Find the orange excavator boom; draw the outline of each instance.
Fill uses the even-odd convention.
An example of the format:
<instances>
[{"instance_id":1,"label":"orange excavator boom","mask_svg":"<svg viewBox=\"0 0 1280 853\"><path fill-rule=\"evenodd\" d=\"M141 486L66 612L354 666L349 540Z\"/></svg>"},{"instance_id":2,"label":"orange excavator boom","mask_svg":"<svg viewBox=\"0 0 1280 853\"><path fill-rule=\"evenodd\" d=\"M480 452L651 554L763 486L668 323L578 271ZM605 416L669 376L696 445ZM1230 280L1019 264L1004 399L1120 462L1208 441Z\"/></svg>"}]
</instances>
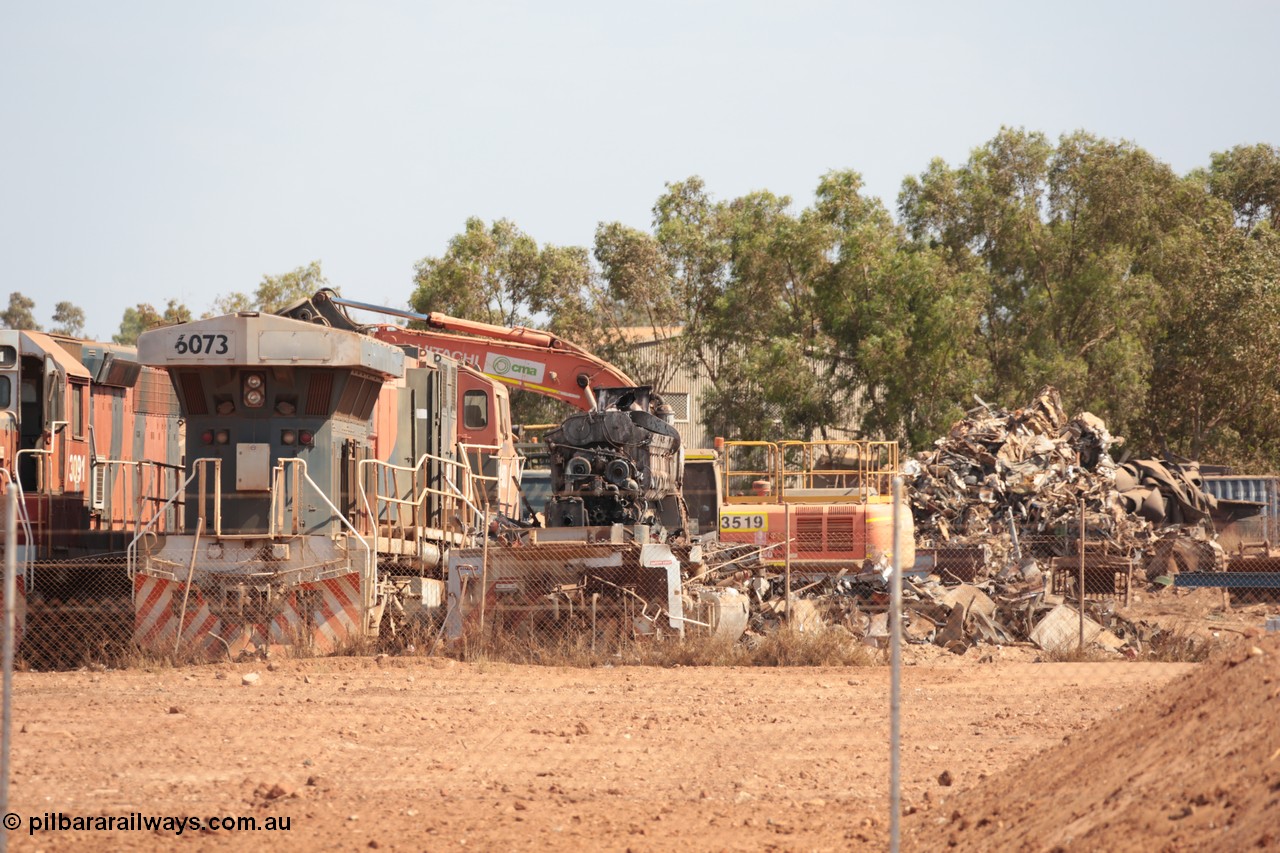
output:
<instances>
[{"instance_id":1,"label":"orange excavator boom","mask_svg":"<svg viewBox=\"0 0 1280 853\"><path fill-rule=\"evenodd\" d=\"M324 303L400 317L425 324L428 328L418 329L389 325L366 326L368 332L378 339L399 345L412 345L453 357L512 387L528 390L559 399L583 411L593 410L596 406L594 388L634 387L637 383L622 370L579 346L547 332L522 326L508 327L458 318L436 312L422 313L373 305L343 298L328 290L322 290L309 300L327 318L332 312L324 310Z\"/></svg>"}]
</instances>

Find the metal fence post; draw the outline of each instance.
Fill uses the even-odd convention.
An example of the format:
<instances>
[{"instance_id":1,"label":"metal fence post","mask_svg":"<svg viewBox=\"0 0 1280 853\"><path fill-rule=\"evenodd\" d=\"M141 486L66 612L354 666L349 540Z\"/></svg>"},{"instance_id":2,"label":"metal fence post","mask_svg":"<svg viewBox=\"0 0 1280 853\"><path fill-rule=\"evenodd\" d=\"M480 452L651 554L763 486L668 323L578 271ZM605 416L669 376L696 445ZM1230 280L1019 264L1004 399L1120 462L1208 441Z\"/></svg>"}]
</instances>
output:
<instances>
[{"instance_id":1,"label":"metal fence post","mask_svg":"<svg viewBox=\"0 0 1280 853\"><path fill-rule=\"evenodd\" d=\"M485 643L485 625L489 567L489 525L488 506L486 502L483 513L481 568L481 577L479 625L479 634L481 646Z\"/></svg>"},{"instance_id":2,"label":"metal fence post","mask_svg":"<svg viewBox=\"0 0 1280 853\"><path fill-rule=\"evenodd\" d=\"M3 590L4 602L3 655L3 711L0 723L0 813L8 814L10 769L12 688L15 638L16 561L17 491L11 485L7 492L4 511L5 517L5 549ZM7 851L7 832L0 832L0 851Z\"/></svg>"},{"instance_id":3,"label":"metal fence post","mask_svg":"<svg viewBox=\"0 0 1280 853\"><path fill-rule=\"evenodd\" d=\"M1079 503L1079 571L1078 577L1077 600L1079 611L1079 627L1078 650L1083 653L1084 645L1085 617L1085 558L1086 536L1085 502L1082 497Z\"/></svg>"},{"instance_id":4,"label":"metal fence post","mask_svg":"<svg viewBox=\"0 0 1280 853\"><path fill-rule=\"evenodd\" d=\"M901 805L900 778L900 726L901 674L902 566L901 555L902 551L900 515L903 510L903 478L897 475L892 482L893 502L892 521L893 525L890 612L891 683L890 734L890 850L895 853L900 850L900 827Z\"/></svg>"},{"instance_id":5,"label":"metal fence post","mask_svg":"<svg viewBox=\"0 0 1280 853\"><path fill-rule=\"evenodd\" d=\"M785 599L785 609L787 629L788 633L793 633L795 629L793 611L792 590L791 555L792 548L791 525L791 509L790 504L784 504L784 532L783 545L784 549Z\"/></svg>"}]
</instances>

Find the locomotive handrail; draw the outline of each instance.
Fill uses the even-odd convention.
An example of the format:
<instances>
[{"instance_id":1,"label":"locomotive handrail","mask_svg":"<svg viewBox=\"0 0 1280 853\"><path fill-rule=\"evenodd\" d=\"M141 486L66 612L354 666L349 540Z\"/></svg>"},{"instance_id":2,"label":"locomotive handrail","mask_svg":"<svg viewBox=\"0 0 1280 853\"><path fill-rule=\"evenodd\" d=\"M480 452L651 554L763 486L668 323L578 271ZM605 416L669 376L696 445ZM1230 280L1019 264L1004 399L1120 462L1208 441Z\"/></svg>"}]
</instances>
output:
<instances>
[{"instance_id":1,"label":"locomotive handrail","mask_svg":"<svg viewBox=\"0 0 1280 853\"><path fill-rule=\"evenodd\" d=\"M136 574L136 559L137 543L149 532L151 527L175 501L180 496L184 493L187 487L202 469L197 467L200 462L212 461L219 462L221 460L201 459L194 462L192 471L164 504L153 518L141 527L130 542L126 549L126 566L128 578L132 581Z\"/></svg>"},{"instance_id":2,"label":"locomotive handrail","mask_svg":"<svg viewBox=\"0 0 1280 853\"><path fill-rule=\"evenodd\" d=\"M24 454L38 458L38 480L37 489L34 496L37 501L42 501L47 505L45 515L47 532L47 522L51 516L52 501L51 484L53 477L53 449L27 448L17 451L14 455L14 467L16 471L21 471L20 461ZM28 548L37 545L28 538ZM16 481L21 489L20 473ZM45 467L49 470L46 476Z\"/></svg>"},{"instance_id":3,"label":"locomotive handrail","mask_svg":"<svg viewBox=\"0 0 1280 853\"><path fill-rule=\"evenodd\" d=\"M281 484L289 469L293 472L293 493L295 497L291 504L290 529L287 535L298 535L300 531L299 473L306 476L306 464L304 459L283 457L278 459L272 471L268 518L268 535L273 538L284 535L284 504Z\"/></svg>"},{"instance_id":4,"label":"locomotive handrail","mask_svg":"<svg viewBox=\"0 0 1280 853\"><path fill-rule=\"evenodd\" d=\"M499 474L490 475L484 474L482 465L479 472L472 470L470 453L475 450L478 454L491 453L495 458L503 449L500 445L488 444L476 444L462 442L458 445L471 482L477 480L493 484L496 492L501 479ZM513 473L509 471L507 475L515 477L518 484L522 475L525 460L524 456L516 455L512 461L517 469ZM488 508L488 488L484 491L486 508ZM499 512L509 511L500 505Z\"/></svg>"},{"instance_id":5,"label":"locomotive handrail","mask_svg":"<svg viewBox=\"0 0 1280 853\"><path fill-rule=\"evenodd\" d=\"M444 482L454 491L451 493L426 485L412 500L382 494L381 491L375 490L375 500L382 500L389 504L418 508L427 495L434 494L452 500L461 500L475 516L483 512L474 502L475 490L470 481L472 476L468 468L458 461L424 453L413 467L403 466L381 460L367 459L360 461L360 467L378 467L383 473L394 472L407 473L416 477L427 463L439 462L464 474L464 489L460 489L451 477L444 477ZM376 526L379 516L369 504L367 491L365 487L365 477L361 476L359 480L359 489L366 513Z\"/></svg>"},{"instance_id":6,"label":"locomotive handrail","mask_svg":"<svg viewBox=\"0 0 1280 853\"><path fill-rule=\"evenodd\" d=\"M128 577L132 580L136 574L136 559L137 544L150 530L158 518L183 494L194 479L199 475L203 478L200 486L201 502L198 523L203 529L204 513L204 470L211 462L215 469L214 485L215 513L215 535L221 538L221 479L220 475L221 459L206 457L192 461L192 472L182 482L153 518L146 523L135 535L126 548ZM296 463L301 469L301 475L331 511L347 528L366 551L366 566L373 565L373 552L366 540L342 514L307 473L305 459L280 459L275 470L280 470L285 463Z\"/></svg>"},{"instance_id":7,"label":"locomotive handrail","mask_svg":"<svg viewBox=\"0 0 1280 853\"><path fill-rule=\"evenodd\" d=\"M22 528L24 536L23 561L23 569L24 587L27 594L32 591L34 583L34 561L31 555L33 546L30 519L26 506L25 497L20 481L13 477L10 471L6 468L0 468L0 481L4 484L6 493L10 485L16 489L18 502L17 509L17 516Z\"/></svg>"},{"instance_id":8,"label":"locomotive handrail","mask_svg":"<svg viewBox=\"0 0 1280 853\"><path fill-rule=\"evenodd\" d=\"M208 499L206 482L208 478L206 471L211 464L214 470L213 477L213 500L214 510L212 530L216 537L222 537L221 520L221 496L222 477L221 475L222 459L214 457L203 457L192 461L193 475L199 474L197 513L197 522L204 522ZM207 531L211 526L205 523L202 527Z\"/></svg>"},{"instance_id":9,"label":"locomotive handrail","mask_svg":"<svg viewBox=\"0 0 1280 853\"><path fill-rule=\"evenodd\" d=\"M149 498L151 490L146 488L146 471L159 472L155 480L163 486L163 472L167 469L182 471L183 467L156 460L129 460L104 458L98 457L91 464L91 470L101 467L104 471L108 471L113 467L123 468L132 466L135 470L133 502L136 506L137 517L140 521L144 515L144 503ZM95 509L99 500L105 501L103 495L111 492L104 485L103 494L99 493L96 474L90 474L90 506ZM126 524L130 521L127 517L115 518L114 514L106 519L108 525L113 525L118 522ZM185 505L185 501L178 501L179 506ZM150 500L164 500L161 496Z\"/></svg>"},{"instance_id":10,"label":"locomotive handrail","mask_svg":"<svg viewBox=\"0 0 1280 853\"><path fill-rule=\"evenodd\" d=\"M427 497L433 494L445 499L446 503L461 500L472 513L472 518L458 520L465 527L483 512L468 498L468 493L475 494L470 481L471 474L467 467L456 461L424 453L413 467L404 466L376 459L363 459L359 464L358 488L365 512L374 527L375 544L380 537L380 515L378 502L411 508L416 527L418 512ZM463 473L465 490L460 489L451 477L446 476L442 479L454 490L453 494L438 488L424 485L419 490L416 485L424 466L432 461ZM409 498L383 494L377 485L380 479L379 474L408 473L415 484L413 488L416 494ZM377 468L373 477L375 484L374 506L370 506L365 471L369 467ZM442 508L441 533L449 533L447 508ZM389 523L393 520L388 516Z\"/></svg>"},{"instance_id":11,"label":"locomotive handrail","mask_svg":"<svg viewBox=\"0 0 1280 853\"><path fill-rule=\"evenodd\" d=\"M377 561L377 543L375 534L375 542L372 548L346 516L342 514L320 487L311 479L307 470L306 460L301 458L279 458L273 470L273 480L271 498L272 510L269 524L275 525L275 509L280 480L285 476L285 469L291 466L296 470L295 479L300 472L301 479L307 483L366 551L366 564L365 577L372 577L376 571ZM373 592L373 584L361 584L365 591L364 598L369 599ZM295 520L296 520L298 496L295 489ZM273 529L268 532L274 537L282 534ZM363 603L366 608L372 606L372 600L367 600Z\"/></svg>"}]
</instances>

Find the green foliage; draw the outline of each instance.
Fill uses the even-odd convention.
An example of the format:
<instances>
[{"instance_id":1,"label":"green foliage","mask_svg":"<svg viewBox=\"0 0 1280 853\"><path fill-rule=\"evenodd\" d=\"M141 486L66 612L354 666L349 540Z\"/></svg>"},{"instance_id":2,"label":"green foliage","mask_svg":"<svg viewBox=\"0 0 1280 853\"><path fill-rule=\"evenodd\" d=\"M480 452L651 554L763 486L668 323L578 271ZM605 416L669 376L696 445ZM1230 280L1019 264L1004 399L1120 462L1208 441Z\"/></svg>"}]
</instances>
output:
<instances>
[{"instance_id":1,"label":"green foliage","mask_svg":"<svg viewBox=\"0 0 1280 853\"><path fill-rule=\"evenodd\" d=\"M596 308L605 322L605 337L613 342L611 359L625 366L640 382L662 389L680 367L699 369L716 379L720 373L720 355L715 338L707 334L706 323L726 275L729 248L723 234L723 208L710 197L701 179L695 177L669 185L652 209L653 229L652 235L614 222L597 228L594 255L601 268L604 293ZM658 342L641 353L625 345L632 338Z\"/></svg>"},{"instance_id":2,"label":"green foliage","mask_svg":"<svg viewBox=\"0 0 1280 853\"><path fill-rule=\"evenodd\" d=\"M85 315L83 310L69 301L61 301L56 304L52 319L55 324L52 331L57 334L61 334L73 337L82 337L85 323Z\"/></svg>"},{"instance_id":3,"label":"green foliage","mask_svg":"<svg viewBox=\"0 0 1280 853\"><path fill-rule=\"evenodd\" d=\"M1170 320L1155 348L1152 390L1147 402L1144 438L1150 443L1185 457L1243 466L1250 470L1275 470L1280 453L1280 377L1275 368L1280 359L1280 236L1271 231L1252 237L1233 225L1227 214L1203 221L1195 232L1185 235L1180 251L1188 266L1181 279L1195 284L1170 290Z\"/></svg>"},{"instance_id":4,"label":"green foliage","mask_svg":"<svg viewBox=\"0 0 1280 853\"><path fill-rule=\"evenodd\" d=\"M278 276L264 275L254 295L254 300L257 310L267 313L274 313L300 300L308 298L329 284L321 269L321 262L317 260Z\"/></svg>"},{"instance_id":5,"label":"green foliage","mask_svg":"<svg viewBox=\"0 0 1280 853\"><path fill-rule=\"evenodd\" d=\"M8 307L0 316L0 321L5 329L40 331L41 327L35 320L33 312L35 301L19 292L11 292Z\"/></svg>"},{"instance_id":6,"label":"green foliage","mask_svg":"<svg viewBox=\"0 0 1280 853\"><path fill-rule=\"evenodd\" d=\"M125 310L119 330L112 338L115 343L126 345L135 345L141 333L150 329L162 326L188 322L192 319L192 313L186 306L172 299L167 302L165 312L158 312L151 304L141 303Z\"/></svg>"},{"instance_id":7,"label":"green foliage","mask_svg":"<svg viewBox=\"0 0 1280 853\"><path fill-rule=\"evenodd\" d=\"M897 439L918 450L946 431L976 396L1014 406L1043 384L1057 385L1069 410L1093 410L1137 452L1167 452L1270 470L1280 463L1280 280L1280 151L1269 145L1242 146L1213 155L1210 167L1182 177L1135 144L1075 132L1053 141L1041 133L1005 128L956 167L939 160L902 184L896 222L879 200L867 196L856 171L834 171L822 177L809 208L763 190L726 200L715 200L698 176L668 185L653 207L650 232L613 222L597 227L591 256L578 247L541 247L509 221L470 220L441 257L417 264L413 307L509 325L528 322L576 341L661 389L679 367L700 371L711 380L701 406L710 432L735 439L809 438L850 432ZM636 349L631 340L661 340L661 348Z\"/></svg>"},{"instance_id":8,"label":"green foliage","mask_svg":"<svg viewBox=\"0 0 1280 853\"><path fill-rule=\"evenodd\" d=\"M587 251L579 247L542 246L508 220L498 220L487 227L480 218L468 218L463 232L452 239L443 257L426 257L415 265L415 288L409 303L419 313L437 312L506 327L525 325L543 328L589 348L603 340L593 313L595 279ZM565 414L564 405L529 392L513 393L513 416L516 423L557 422ZM549 318L542 321L534 320L539 315Z\"/></svg>"},{"instance_id":9,"label":"green foliage","mask_svg":"<svg viewBox=\"0 0 1280 853\"><path fill-rule=\"evenodd\" d=\"M217 316L257 310L256 302L247 295L241 292L232 292L232 293L219 296L214 301L210 309L202 315L205 319Z\"/></svg>"},{"instance_id":10,"label":"green foliage","mask_svg":"<svg viewBox=\"0 0 1280 853\"><path fill-rule=\"evenodd\" d=\"M534 303L542 303L549 295L539 288L539 251L536 241L508 220L498 220L488 227L478 218L467 219L464 232L451 240L444 256L423 258L415 267L415 288L410 301L414 310L421 313L439 312L450 315L505 326L525 324L536 309Z\"/></svg>"},{"instance_id":11,"label":"green foliage","mask_svg":"<svg viewBox=\"0 0 1280 853\"><path fill-rule=\"evenodd\" d=\"M1090 408L1120 433L1134 426L1152 374L1152 351L1164 322L1167 253L1175 235L1192 226L1207 207L1203 192L1131 143L1111 142L1080 133L1063 136L1055 148L1042 135L1005 128L994 140L974 152L965 166L951 170L936 161L925 174L905 182L899 205L904 221L916 242L941 251L952 274L961 275L977 286L983 302L972 344L987 360L986 381L974 390L998 400L1018 399L1042 384L1057 384L1069 409Z\"/></svg>"},{"instance_id":12,"label":"green foliage","mask_svg":"<svg viewBox=\"0 0 1280 853\"><path fill-rule=\"evenodd\" d=\"M913 246L879 201L863 196L861 176L854 172L833 172L822 178L814 207L796 212L788 198L761 191L723 203L712 200L697 177L671 186L655 206L655 237L626 233L625 252L618 250L620 228L597 232L597 253L611 292L624 301L641 297L664 322L686 317L680 338L685 363L699 365L713 384L701 401L707 428L719 436L750 439L799 438L853 431L907 438L931 436L957 414L956 395L966 391L977 362L966 347L978 320L975 303L964 288L969 279L951 273L937 252Z\"/></svg>"},{"instance_id":13,"label":"green foliage","mask_svg":"<svg viewBox=\"0 0 1280 853\"><path fill-rule=\"evenodd\" d=\"M202 316L206 318L247 311L258 311L266 313L275 313L301 300L309 298L322 289L330 286L322 270L320 261L316 260L281 275L264 275L252 297L242 292L234 292L217 297L208 311Z\"/></svg>"},{"instance_id":14,"label":"green foliage","mask_svg":"<svg viewBox=\"0 0 1280 853\"><path fill-rule=\"evenodd\" d=\"M1250 146L1237 146L1228 151L1213 154L1208 172L1200 175L1205 179L1209 192L1230 204L1240 227L1249 232L1264 222L1273 230L1280 230L1280 148L1270 145L1258 144Z\"/></svg>"}]
</instances>

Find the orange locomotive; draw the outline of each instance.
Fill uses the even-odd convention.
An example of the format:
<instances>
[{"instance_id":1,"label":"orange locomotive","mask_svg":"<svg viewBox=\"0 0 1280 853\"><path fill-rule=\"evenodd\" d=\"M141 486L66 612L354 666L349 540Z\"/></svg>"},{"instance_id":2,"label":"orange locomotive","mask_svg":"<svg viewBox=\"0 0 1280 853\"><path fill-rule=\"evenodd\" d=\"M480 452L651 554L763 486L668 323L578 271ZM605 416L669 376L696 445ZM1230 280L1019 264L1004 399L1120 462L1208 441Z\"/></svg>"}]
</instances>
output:
<instances>
[{"instance_id":1,"label":"orange locomotive","mask_svg":"<svg viewBox=\"0 0 1280 853\"><path fill-rule=\"evenodd\" d=\"M38 589L55 598L106 593L114 583L100 571L69 573L64 569L44 569L40 564L123 551L139 526L154 519L156 529L164 531L173 517L156 517L161 503L179 479L182 465L181 425L175 396L165 373L139 365L134 348L24 330L0 330L0 485L20 495L18 546L28 592Z\"/></svg>"}]
</instances>

